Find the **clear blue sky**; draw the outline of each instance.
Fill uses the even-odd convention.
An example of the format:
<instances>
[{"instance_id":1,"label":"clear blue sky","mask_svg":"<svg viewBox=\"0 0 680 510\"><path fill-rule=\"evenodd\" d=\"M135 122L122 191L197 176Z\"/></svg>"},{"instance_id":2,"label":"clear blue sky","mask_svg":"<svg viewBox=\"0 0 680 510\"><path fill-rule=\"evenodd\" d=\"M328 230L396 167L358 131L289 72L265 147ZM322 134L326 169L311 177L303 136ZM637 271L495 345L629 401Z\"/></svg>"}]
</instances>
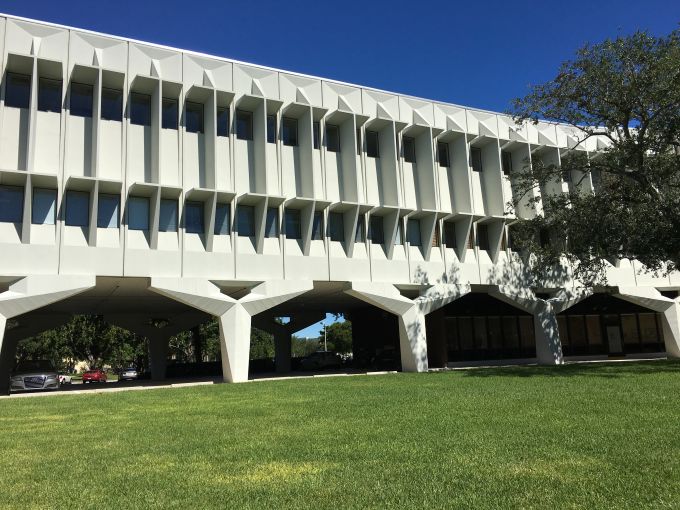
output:
<instances>
[{"instance_id":1,"label":"clear blue sky","mask_svg":"<svg viewBox=\"0 0 680 510\"><path fill-rule=\"evenodd\" d=\"M421 97L498 111L506 111L513 97L525 95L529 84L543 82L553 77L560 63L573 55L574 50L583 44L643 29L658 35L670 32L680 23L680 0L600 0L589 2L501 0L408 2L399 0L346 2L253 0L185 1L127 0L109 1L87 0L16 0L0 2L0 11L8 13L221 56ZM316 325L299 332L299 336L317 336L320 326Z\"/></svg>"},{"instance_id":2,"label":"clear blue sky","mask_svg":"<svg viewBox=\"0 0 680 510\"><path fill-rule=\"evenodd\" d=\"M680 0L600 0L589 2L494 0L479 2L449 0L424 2L386 0L330 2L319 0L290 1L252 0L177 1L135 0L102 1L92 0L8 0L0 2L2 12L178 47L417 96L505 112L511 99L525 94L528 84L541 82L553 77L560 62L569 58L582 43L628 33L640 28L659 34L667 33L678 26L680 19Z\"/></svg>"}]
</instances>

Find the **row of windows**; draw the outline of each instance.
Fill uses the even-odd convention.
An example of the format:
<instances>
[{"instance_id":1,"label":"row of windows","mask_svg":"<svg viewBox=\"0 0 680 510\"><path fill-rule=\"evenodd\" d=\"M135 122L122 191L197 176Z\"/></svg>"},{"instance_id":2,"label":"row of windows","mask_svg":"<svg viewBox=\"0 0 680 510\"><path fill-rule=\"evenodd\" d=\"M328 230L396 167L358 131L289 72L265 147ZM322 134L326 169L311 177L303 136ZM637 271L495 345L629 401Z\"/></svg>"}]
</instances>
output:
<instances>
[{"instance_id":1,"label":"row of windows","mask_svg":"<svg viewBox=\"0 0 680 510\"><path fill-rule=\"evenodd\" d=\"M65 196L65 224L71 226L89 227L90 192L68 190ZM32 223L53 225L56 221L57 190L34 188L32 198ZM21 223L23 215L24 188L12 186L0 186L0 222ZM97 224L98 228L119 228L120 196L100 193L98 201ZM146 197L130 196L128 200L128 228L132 230L149 230L150 200ZM204 203L187 200L185 206L185 230L189 233L205 233ZM178 201L174 199L161 199L158 231L178 231ZM255 236L255 214L253 206L239 205L237 209L237 232L243 236ZM302 239L301 210L285 208L284 216L286 237L290 239ZM230 206L226 204L217 204L214 234L219 235L230 234ZM384 217L372 215L369 220L368 239L374 244L385 244ZM343 213L330 212L328 235L332 241L345 242ZM274 207L266 211L265 237L279 237L279 209ZM422 246L421 227L420 220L411 218L407 222L407 240L411 246ZM312 240L323 240L323 211L315 211L312 226ZM457 248L455 222L444 222L444 244L452 248ZM488 225L477 225L476 242L480 250L489 250ZM360 215L355 234L355 242L366 242L365 215ZM442 240L437 224L431 245L440 246ZM402 224L398 223L395 244L403 245ZM466 241L466 248L472 249L474 245L473 236L469 235ZM504 235L501 249L506 249Z\"/></svg>"},{"instance_id":2,"label":"row of windows","mask_svg":"<svg viewBox=\"0 0 680 510\"><path fill-rule=\"evenodd\" d=\"M29 108L31 76L12 73L7 73L5 96L5 106L19 108ZM72 82L69 97L69 110L71 115L89 118L93 116L93 85ZM38 78L38 111L61 112L62 81L45 78ZM123 90L102 87L100 113L102 120L123 121ZM146 126L151 126L151 95L131 91L129 117L132 124ZM204 105L186 100L185 125L187 132L204 132ZM162 98L161 123L163 129L178 129L179 119L179 111L178 98ZM220 106L217 110L217 136L229 136L229 109Z\"/></svg>"},{"instance_id":3,"label":"row of windows","mask_svg":"<svg viewBox=\"0 0 680 510\"><path fill-rule=\"evenodd\" d=\"M503 316L472 316L446 317L446 332L448 361L466 361L490 359L508 359L535 356L535 339L533 321L532 316L522 316L507 315Z\"/></svg>"},{"instance_id":4,"label":"row of windows","mask_svg":"<svg viewBox=\"0 0 680 510\"><path fill-rule=\"evenodd\" d=\"M659 323L659 315L655 313L626 313L620 314L558 315L557 319L560 339L564 354L569 355L603 354L607 353L616 354L622 352L631 353L664 351L662 329Z\"/></svg>"},{"instance_id":5,"label":"row of windows","mask_svg":"<svg viewBox=\"0 0 680 510\"><path fill-rule=\"evenodd\" d=\"M21 108L29 108L31 76L7 72L5 106ZM38 86L38 111L61 112L62 81L39 77ZM91 118L93 114L93 85L72 82L70 93L70 115ZM101 88L101 116L102 120L123 121L123 91L119 89ZM130 124L146 126L151 126L151 95L135 92L130 92ZM204 104L186 101L185 108L185 127L188 132L204 133ZM177 130L179 125L179 99L163 97L161 105L161 128ZM253 140L253 124L252 111L236 110L236 135L238 139ZM298 146L298 128L296 119L283 117L281 124L281 138L284 145ZM326 124L326 149L330 152L340 152L340 130L338 125ZM228 107L218 107L216 120L217 136L228 137L230 117ZM379 136L376 131L365 130L367 157L380 158ZM402 136L403 157L406 162L416 163L416 147L414 137ZM442 167L450 167L449 144L442 142L437 142L437 160ZM267 143L276 143L277 137L276 115L267 115ZM470 152L471 164L474 171L482 172L482 149L473 147ZM505 175L512 171L512 158L510 152L502 151L502 168ZM320 148L320 123L316 120L313 124L313 142L315 150ZM361 131L357 128L357 153L361 154Z\"/></svg>"}]
</instances>

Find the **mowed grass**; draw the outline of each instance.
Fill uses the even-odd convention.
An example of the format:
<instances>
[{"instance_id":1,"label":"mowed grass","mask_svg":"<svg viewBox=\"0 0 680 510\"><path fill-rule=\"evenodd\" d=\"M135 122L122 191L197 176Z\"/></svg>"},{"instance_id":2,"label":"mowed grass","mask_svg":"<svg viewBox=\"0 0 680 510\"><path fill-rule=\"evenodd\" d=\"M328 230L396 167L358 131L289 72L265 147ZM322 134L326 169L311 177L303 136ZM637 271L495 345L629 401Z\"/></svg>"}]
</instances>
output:
<instances>
[{"instance_id":1,"label":"mowed grass","mask_svg":"<svg viewBox=\"0 0 680 510\"><path fill-rule=\"evenodd\" d=\"M440 373L305 379L175 389L1 400L0 405L0 508L22 508L315 508L680 508L680 362L651 362L585 365L546 368L532 367L483 369Z\"/></svg>"}]
</instances>

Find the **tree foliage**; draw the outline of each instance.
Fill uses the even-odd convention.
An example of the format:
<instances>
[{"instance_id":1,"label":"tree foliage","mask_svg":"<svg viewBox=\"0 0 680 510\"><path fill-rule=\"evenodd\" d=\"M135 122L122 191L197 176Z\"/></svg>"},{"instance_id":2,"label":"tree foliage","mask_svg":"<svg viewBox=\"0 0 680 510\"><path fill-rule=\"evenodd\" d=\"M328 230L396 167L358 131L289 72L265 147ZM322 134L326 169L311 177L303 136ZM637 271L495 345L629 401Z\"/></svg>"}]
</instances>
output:
<instances>
[{"instance_id":1,"label":"tree foliage","mask_svg":"<svg viewBox=\"0 0 680 510\"><path fill-rule=\"evenodd\" d=\"M148 343L146 339L128 331L106 323L100 315L75 315L66 324L22 341L17 346L17 359L50 359L60 370L69 372L73 370L77 362L84 361L92 368L108 365L116 369L132 364L143 370L148 366ZM219 324L215 318L198 326L198 339L191 330L184 331L170 338L168 355L177 362L188 363L203 361L217 361L221 359ZM275 358L274 335L253 327L251 333L250 359ZM351 351L351 323L347 322L336 323L328 327L328 338L329 348L341 352ZM311 341L293 336L291 348L293 357L303 357L319 349L323 344L323 337ZM202 359L197 358L200 351Z\"/></svg>"},{"instance_id":2,"label":"tree foliage","mask_svg":"<svg viewBox=\"0 0 680 510\"><path fill-rule=\"evenodd\" d=\"M348 353L352 351L352 326L350 321L346 320L342 322L336 322L326 327L326 341L328 350L340 353ZM323 346L323 338L324 332L322 328L320 332L319 342Z\"/></svg>"},{"instance_id":3,"label":"tree foliage","mask_svg":"<svg viewBox=\"0 0 680 510\"><path fill-rule=\"evenodd\" d=\"M78 361L85 361L91 368L109 365L118 368L131 363L141 367L146 366L148 359L146 340L130 332L104 322L101 316L91 315L75 315L66 324L22 341L17 346L17 360L30 359L49 359L61 370L72 371Z\"/></svg>"},{"instance_id":4,"label":"tree foliage","mask_svg":"<svg viewBox=\"0 0 680 510\"><path fill-rule=\"evenodd\" d=\"M637 259L650 271L667 273L680 267L680 150L680 29L664 37L654 37L644 31L580 48L574 60L564 63L553 80L534 87L526 97L515 100L512 113L518 123L546 120L567 124L573 132L572 149L561 155L561 165L542 163L540 157L532 158L532 164L513 174L514 209L528 204L544 212L529 219L523 219L513 226L513 242L517 248L533 255L533 279L543 280L561 264L569 265L576 278L586 285L606 283L606 271L610 263L622 259ZM560 183L566 175L571 182L569 193L550 193L551 184ZM585 141L594 137L600 140L600 151L588 153L582 150Z\"/></svg>"}]
</instances>

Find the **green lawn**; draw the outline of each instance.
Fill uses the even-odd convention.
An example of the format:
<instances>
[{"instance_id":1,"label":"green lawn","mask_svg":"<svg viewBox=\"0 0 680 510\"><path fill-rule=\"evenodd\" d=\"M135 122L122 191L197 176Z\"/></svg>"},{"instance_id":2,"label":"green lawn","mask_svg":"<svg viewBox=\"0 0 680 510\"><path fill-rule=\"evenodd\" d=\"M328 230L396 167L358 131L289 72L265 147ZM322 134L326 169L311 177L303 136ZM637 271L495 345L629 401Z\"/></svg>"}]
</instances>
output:
<instances>
[{"instance_id":1,"label":"green lawn","mask_svg":"<svg viewBox=\"0 0 680 510\"><path fill-rule=\"evenodd\" d=\"M680 363L658 362L486 369L440 373L295 380L115 393L0 400L0 508L224 508L554 508L680 508Z\"/></svg>"}]
</instances>

